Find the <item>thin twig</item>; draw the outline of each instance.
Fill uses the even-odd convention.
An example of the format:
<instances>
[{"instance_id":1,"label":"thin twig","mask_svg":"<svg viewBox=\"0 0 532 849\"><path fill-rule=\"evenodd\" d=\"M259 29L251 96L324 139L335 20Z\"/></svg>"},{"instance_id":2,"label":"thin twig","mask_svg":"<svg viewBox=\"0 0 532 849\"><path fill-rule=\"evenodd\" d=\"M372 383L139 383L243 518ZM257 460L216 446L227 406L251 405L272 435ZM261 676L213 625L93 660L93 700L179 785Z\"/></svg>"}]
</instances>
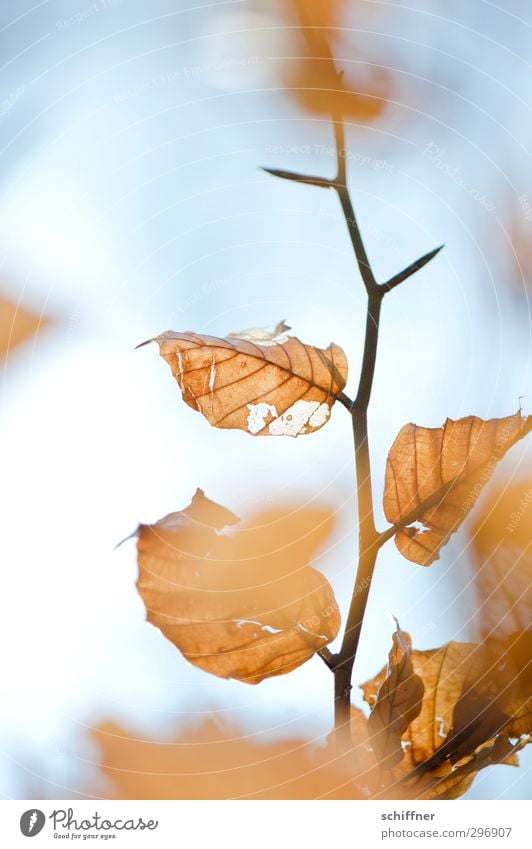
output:
<instances>
[{"instance_id":1,"label":"thin twig","mask_svg":"<svg viewBox=\"0 0 532 849\"><path fill-rule=\"evenodd\" d=\"M358 568L340 651L335 655L323 649L318 653L334 674L335 686L335 734L337 745L342 749L350 748L350 697L352 673L378 551L394 530L390 528L380 535L375 528L368 435L367 415L375 371L382 298L430 261L440 251L440 247L428 253L381 285L377 282L369 260L347 185L347 155L343 115L335 111L331 114L334 130L337 174L331 179L267 168L268 173L291 181L333 190L338 196L361 277L367 293L367 315L363 359L356 398L353 402L342 391L336 397L351 413L354 440L359 529ZM314 53L328 63L337 88L341 90L343 73L337 70L328 44L321 30L312 24L306 5L300 0L296 0L296 6L304 33Z\"/></svg>"},{"instance_id":2,"label":"thin twig","mask_svg":"<svg viewBox=\"0 0 532 849\"><path fill-rule=\"evenodd\" d=\"M412 263L403 270L391 278L386 282L381 285L386 291L390 291L419 270L430 261L443 249L444 245L440 245L440 246L427 253L419 259Z\"/></svg>"},{"instance_id":3,"label":"thin twig","mask_svg":"<svg viewBox=\"0 0 532 849\"><path fill-rule=\"evenodd\" d=\"M325 646L317 652L318 655L330 669L334 669L335 659L335 655Z\"/></svg>"}]
</instances>

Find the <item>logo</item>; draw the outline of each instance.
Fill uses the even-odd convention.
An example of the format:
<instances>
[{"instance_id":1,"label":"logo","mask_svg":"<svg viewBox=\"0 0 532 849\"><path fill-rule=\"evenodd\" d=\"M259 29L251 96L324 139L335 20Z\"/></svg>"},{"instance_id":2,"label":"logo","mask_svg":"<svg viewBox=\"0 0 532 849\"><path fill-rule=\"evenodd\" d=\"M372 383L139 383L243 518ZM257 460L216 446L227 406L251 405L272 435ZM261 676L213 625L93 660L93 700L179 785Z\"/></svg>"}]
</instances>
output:
<instances>
[{"instance_id":1,"label":"logo","mask_svg":"<svg viewBox=\"0 0 532 849\"><path fill-rule=\"evenodd\" d=\"M40 833L40 832L44 826L46 818L44 813L37 809L30 809L23 813L20 819L20 829L23 835L27 837L33 837Z\"/></svg>"}]
</instances>

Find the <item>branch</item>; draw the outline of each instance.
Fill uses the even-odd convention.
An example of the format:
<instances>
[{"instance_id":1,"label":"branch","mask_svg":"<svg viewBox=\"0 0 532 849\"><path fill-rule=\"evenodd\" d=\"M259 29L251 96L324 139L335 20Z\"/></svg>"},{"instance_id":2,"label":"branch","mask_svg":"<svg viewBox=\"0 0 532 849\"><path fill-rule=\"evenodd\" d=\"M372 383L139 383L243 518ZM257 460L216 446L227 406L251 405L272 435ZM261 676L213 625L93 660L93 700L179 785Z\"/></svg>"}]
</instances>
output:
<instances>
[{"instance_id":1,"label":"branch","mask_svg":"<svg viewBox=\"0 0 532 849\"><path fill-rule=\"evenodd\" d=\"M441 245L424 255L419 259L412 263L403 270L391 278L386 283L381 284L382 288L388 292L425 266L429 262L443 249L444 245Z\"/></svg>"},{"instance_id":2,"label":"branch","mask_svg":"<svg viewBox=\"0 0 532 849\"><path fill-rule=\"evenodd\" d=\"M363 358L357 394L353 403L343 392L338 394L338 399L351 413L354 440L359 529L359 550L357 574L340 651L336 656L322 650L320 656L334 673L335 685L335 739L339 749L351 749L350 722L350 697L352 673L378 551L391 534L391 529L379 535L375 529L368 435L367 414L375 371L382 300L386 294L426 264L440 251L439 247L415 262L383 284L377 282L369 260L347 185L345 131L342 113L335 110L331 114L334 130L337 173L333 180L275 169L263 169L272 175L304 184L333 189L338 196L361 277L367 293L367 315ZM320 28L313 25L307 4L302 0L294 0L301 27L313 53L327 63L336 88L343 89L342 72L338 72L329 46Z\"/></svg>"},{"instance_id":3,"label":"branch","mask_svg":"<svg viewBox=\"0 0 532 849\"><path fill-rule=\"evenodd\" d=\"M336 396L337 399L351 414L354 404L353 400L343 392L339 392Z\"/></svg>"},{"instance_id":4,"label":"branch","mask_svg":"<svg viewBox=\"0 0 532 849\"><path fill-rule=\"evenodd\" d=\"M335 655L325 646L317 652L318 656L322 659L328 668L332 670L334 667L335 659Z\"/></svg>"},{"instance_id":5,"label":"branch","mask_svg":"<svg viewBox=\"0 0 532 849\"><path fill-rule=\"evenodd\" d=\"M462 475L458 475L445 484L431 496L423 501L398 522L378 534L378 547L380 548L387 541L394 536L400 531L417 521L424 512L440 503L452 490L460 481Z\"/></svg>"},{"instance_id":6,"label":"branch","mask_svg":"<svg viewBox=\"0 0 532 849\"><path fill-rule=\"evenodd\" d=\"M261 170L273 176L291 181L319 187L332 188L332 181L324 178L308 175L304 175L281 169L275 169L261 166Z\"/></svg>"}]
</instances>

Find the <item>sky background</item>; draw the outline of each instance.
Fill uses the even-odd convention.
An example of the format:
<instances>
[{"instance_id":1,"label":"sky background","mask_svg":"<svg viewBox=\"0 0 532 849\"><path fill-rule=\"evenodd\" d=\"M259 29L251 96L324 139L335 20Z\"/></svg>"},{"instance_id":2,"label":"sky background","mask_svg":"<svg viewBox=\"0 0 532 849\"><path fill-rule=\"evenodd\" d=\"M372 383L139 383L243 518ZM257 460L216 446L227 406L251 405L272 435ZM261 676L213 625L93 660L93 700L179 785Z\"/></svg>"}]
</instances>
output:
<instances>
[{"instance_id":1,"label":"sky background","mask_svg":"<svg viewBox=\"0 0 532 849\"><path fill-rule=\"evenodd\" d=\"M365 298L338 203L332 193L276 180L259 170L264 165L334 176L333 135L327 117L307 107L290 85L305 48L285 4L256 0L204 3L127 0L4 2L0 5L0 294L47 321L33 338L3 358L0 390L2 559L1 795L7 797L80 793L94 779L89 729L109 719L142 734L160 737L211 712L270 738L301 733L320 740L332 723L332 676L317 657L294 672L253 687L214 678L191 666L146 621L136 589L135 543L114 546L138 526L185 507L197 486L243 518L277 503L326 504L336 512L335 533L314 564L328 576L345 616L354 573L357 544L350 418L338 404L327 426L310 437L255 440L238 431L217 431L180 401L178 389L153 345L134 351L135 345L167 329L218 334L287 321L302 341L325 348L332 340L345 349L350 364L349 395L355 392L363 342ZM371 122L354 114L348 121L349 183L369 255L381 281L440 243L447 245L435 261L386 299L369 421L377 519L385 527L380 505L387 451L404 422L432 426L473 413L486 418L531 410L530 243L532 224L531 108L532 12L525 0L357 2L338 4L338 21L330 32L337 63L356 90L381 92L378 113ZM472 636L466 524L430 570L408 563L389 542L380 557L354 678L358 683L375 674L386 660L395 615L421 650ZM469 797L529 798L532 790L532 752L523 753L521 770L485 769ZM531 449L524 445L502 464L520 476L530 468Z\"/></svg>"}]
</instances>

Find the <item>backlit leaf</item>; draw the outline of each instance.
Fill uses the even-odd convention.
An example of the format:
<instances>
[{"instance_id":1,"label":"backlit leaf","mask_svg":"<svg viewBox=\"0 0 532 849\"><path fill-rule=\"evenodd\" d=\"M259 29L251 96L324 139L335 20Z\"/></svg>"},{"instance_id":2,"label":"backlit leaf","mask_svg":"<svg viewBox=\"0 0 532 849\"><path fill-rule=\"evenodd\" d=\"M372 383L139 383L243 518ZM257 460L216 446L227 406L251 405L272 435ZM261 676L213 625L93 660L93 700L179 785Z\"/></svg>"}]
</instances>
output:
<instances>
[{"instance_id":1,"label":"backlit leaf","mask_svg":"<svg viewBox=\"0 0 532 849\"><path fill-rule=\"evenodd\" d=\"M402 735L421 710L421 701L424 689L422 679L414 673L411 657L411 641L409 635L398 628L393 635L393 645L389 655L389 661L386 674L378 690L368 722L368 731L371 743L379 761L387 770L402 760L404 755L401 743Z\"/></svg>"},{"instance_id":2,"label":"backlit leaf","mask_svg":"<svg viewBox=\"0 0 532 849\"><path fill-rule=\"evenodd\" d=\"M526 629L532 621L532 481L530 477L518 482L503 480L490 487L474 525L471 530L472 581L477 600L475 616L472 623L479 639L490 635L504 638Z\"/></svg>"},{"instance_id":3,"label":"backlit leaf","mask_svg":"<svg viewBox=\"0 0 532 849\"><path fill-rule=\"evenodd\" d=\"M324 576L308 565L308 559L330 532L331 515L318 510L291 511L279 510L262 513L251 522L239 524L229 534L226 529L239 523L236 516L208 499L198 489L190 506L184 511L168 515L153 525L141 525L137 531L139 575L137 586L147 610L148 619L195 665L222 678L233 678L254 684L268 677L289 672L309 659L336 636L340 622L338 608L331 588Z\"/></svg>"},{"instance_id":4,"label":"backlit leaf","mask_svg":"<svg viewBox=\"0 0 532 849\"><path fill-rule=\"evenodd\" d=\"M448 419L442 428L426 428L408 424L402 428L392 446L387 459L384 498L384 509L387 519L394 524L406 524L394 536L399 551L408 559L423 566L431 565L439 556L440 550L465 519L497 464L509 449L532 429L532 417L524 418L518 413L507 418L486 420L471 416L455 421Z\"/></svg>"},{"instance_id":5,"label":"backlit leaf","mask_svg":"<svg viewBox=\"0 0 532 849\"><path fill-rule=\"evenodd\" d=\"M0 356L6 356L8 352L29 339L48 324L48 320L29 311L29 310L0 297Z\"/></svg>"},{"instance_id":6,"label":"backlit leaf","mask_svg":"<svg viewBox=\"0 0 532 849\"><path fill-rule=\"evenodd\" d=\"M244 338L229 337L224 339L190 333L176 333L169 331L152 340L159 344L161 356L168 362L181 390L183 398L190 407L202 413L211 425L221 428L237 428L253 435L283 435L296 436L313 432L326 424L338 393L343 390L347 377L347 362L343 350L333 343L324 351L304 344L294 337L283 337L281 342L264 335L259 342L250 341L252 331L243 331Z\"/></svg>"}]
</instances>

